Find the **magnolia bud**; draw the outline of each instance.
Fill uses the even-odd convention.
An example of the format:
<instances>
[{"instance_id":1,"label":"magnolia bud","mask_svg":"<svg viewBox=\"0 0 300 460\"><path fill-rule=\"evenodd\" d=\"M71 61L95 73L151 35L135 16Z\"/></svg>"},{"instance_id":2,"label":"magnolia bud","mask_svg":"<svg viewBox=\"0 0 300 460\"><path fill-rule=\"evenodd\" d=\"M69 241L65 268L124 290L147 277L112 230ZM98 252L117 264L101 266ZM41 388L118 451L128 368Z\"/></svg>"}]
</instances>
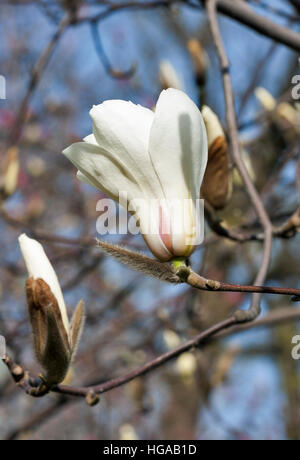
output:
<instances>
[{"instance_id":1,"label":"magnolia bud","mask_svg":"<svg viewBox=\"0 0 300 460\"><path fill-rule=\"evenodd\" d=\"M166 329L163 333L163 339L165 344L169 351L179 346L181 342L180 337L174 331L170 329Z\"/></svg>"},{"instance_id":2,"label":"magnolia bud","mask_svg":"<svg viewBox=\"0 0 300 460\"><path fill-rule=\"evenodd\" d=\"M71 359L71 352L69 340L67 332L64 327L59 307L56 299L52 293L48 285L41 279L34 280L33 278L28 278L26 285L28 309L32 327L36 357L39 362L46 371L46 375L43 377L47 385L51 386L64 380L68 370Z\"/></svg>"},{"instance_id":3,"label":"magnolia bud","mask_svg":"<svg viewBox=\"0 0 300 460\"><path fill-rule=\"evenodd\" d=\"M277 105L276 114L279 118L282 124L282 127L286 129L290 141L296 140L300 133L300 115L299 111L295 109L292 105L286 102L283 102Z\"/></svg>"},{"instance_id":4,"label":"magnolia bud","mask_svg":"<svg viewBox=\"0 0 300 460\"><path fill-rule=\"evenodd\" d=\"M274 97L266 89L262 87L259 87L255 89L255 95L256 97L259 101L266 111L270 112L274 110L276 107L276 101Z\"/></svg>"},{"instance_id":5,"label":"magnolia bud","mask_svg":"<svg viewBox=\"0 0 300 460\"><path fill-rule=\"evenodd\" d=\"M269 115L271 120L277 130L279 129L282 135L284 140L288 143L296 141L300 133L300 115L297 109L294 108L290 103L286 102L282 102L278 104L276 100L266 89L262 88L257 88L255 91L255 95L263 106L268 112L273 112Z\"/></svg>"},{"instance_id":6,"label":"magnolia bud","mask_svg":"<svg viewBox=\"0 0 300 460\"><path fill-rule=\"evenodd\" d=\"M204 85L206 78L206 70L208 66L208 57L206 52L203 48L199 40L195 39L190 39L187 43L187 48L191 56L195 73L196 81L197 85L202 86Z\"/></svg>"},{"instance_id":7,"label":"magnolia bud","mask_svg":"<svg viewBox=\"0 0 300 460\"><path fill-rule=\"evenodd\" d=\"M203 106L202 113L207 132L208 142L208 162L201 189L201 195L214 209L221 209L225 207L231 195L232 188L228 154L228 147L223 129L217 116L208 106Z\"/></svg>"},{"instance_id":8,"label":"magnolia bud","mask_svg":"<svg viewBox=\"0 0 300 460\"><path fill-rule=\"evenodd\" d=\"M189 384L193 381L197 368L197 362L196 358L194 354L190 352L185 352L178 357L176 363L176 369L185 384Z\"/></svg>"},{"instance_id":9,"label":"magnolia bud","mask_svg":"<svg viewBox=\"0 0 300 460\"><path fill-rule=\"evenodd\" d=\"M47 387L51 387L63 381L67 374L79 341L84 321L84 311L82 302L79 303L73 316L70 326L64 301L60 286L54 270L41 245L35 240L29 238L24 234L19 237L21 250L30 276L26 283L26 288L28 308L33 334L35 352L37 359L45 371L43 378Z\"/></svg>"},{"instance_id":10,"label":"magnolia bud","mask_svg":"<svg viewBox=\"0 0 300 460\"><path fill-rule=\"evenodd\" d=\"M183 83L180 78L173 66L168 60L163 60L160 62L159 69L159 78L161 85L162 89L165 90L169 88L173 88L181 90L183 89Z\"/></svg>"},{"instance_id":11,"label":"magnolia bud","mask_svg":"<svg viewBox=\"0 0 300 460\"><path fill-rule=\"evenodd\" d=\"M12 147L7 151L6 158L4 164L4 168L1 179L0 186L0 193L4 199L12 195L15 191L17 187L18 180L19 174L19 165L18 150L16 147Z\"/></svg>"}]
</instances>

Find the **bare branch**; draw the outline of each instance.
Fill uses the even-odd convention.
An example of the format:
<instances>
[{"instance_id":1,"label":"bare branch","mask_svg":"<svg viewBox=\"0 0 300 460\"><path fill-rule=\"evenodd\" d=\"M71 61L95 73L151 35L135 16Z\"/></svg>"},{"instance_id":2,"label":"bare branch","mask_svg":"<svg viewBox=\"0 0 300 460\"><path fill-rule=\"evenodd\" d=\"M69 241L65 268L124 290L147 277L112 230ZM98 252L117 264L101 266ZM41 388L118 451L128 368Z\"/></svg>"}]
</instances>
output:
<instances>
[{"instance_id":1,"label":"bare branch","mask_svg":"<svg viewBox=\"0 0 300 460\"><path fill-rule=\"evenodd\" d=\"M272 225L265 210L262 202L245 166L240 154L240 148L238 134L238 126L235 111L234 96L230 73L230 65L222 40L217 18L216 10L217 4L216 0L207 0L206 4L212 35L218 55L223 79L224 94L226 106L226 117L232 157L235 164L242 178L248 195L264 229L264 243L262 261L257 275L254 284L262 284L266 277L271 257L272 245ZM260 314L260 295L254 293L249 311L240 313L241 319L246 321L254 318Z\"/></svg>"}]
</instances>

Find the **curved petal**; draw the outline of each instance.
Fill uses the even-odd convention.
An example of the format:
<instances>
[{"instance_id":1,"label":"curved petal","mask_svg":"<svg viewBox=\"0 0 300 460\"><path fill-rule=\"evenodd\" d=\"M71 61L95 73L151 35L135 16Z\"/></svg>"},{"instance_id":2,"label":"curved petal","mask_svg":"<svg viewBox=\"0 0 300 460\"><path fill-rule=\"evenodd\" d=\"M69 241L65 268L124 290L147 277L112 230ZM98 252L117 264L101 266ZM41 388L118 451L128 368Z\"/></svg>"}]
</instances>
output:
<instances>
[{"instance_id":1,"label":"curved petal","mask_svg":"<svg viewBox=\"0 0 300 460\"><path fill-rule=\"evenodd\" d=\"M158 100L153 123L151 128L149 144L149 151L153 164L161 183L166 199L185 198L190 198L194 199L199 198L201 185L207 162L207 139L205 125L200 111L190 98L182 91L171 88L162 92Z\"/></svg>"},{"instance_id":2,"label":"curved petal","mask_svg":"<svg viewBox=\"0 0 300 460\"><path fill-rule=\"evenodd\" d=\"M96 145L85 142L79 142L73 144L62 152L77 168L80 171L79 178L80 179L101 190L116 201L118 201L119 191L126 191L129 200L143 195L139 185L136 181L134 175L124 163L113 159L110 154Z\"/></svg>"},{"instance_id":3,"label":"curved petal","mask_svg":"<svg viewBox=\"0 0 300 460\"><path fill-rule=\"evenodd\" d=\"M93 187L94 188L98 189L99 188L99 184L94 180L91 178L89 178L86 176L80 171L77 172L77 177L80 181L85 183Z\"/></svg>"},{"instance_id":4,"label":"curved petal","mask_svg":"<svg viewBox=\"0 0 300 460\"><path fill-rule=\"evenodd\" d=\"M162 192L161 187L151 162L148 151L149 136L154 114L151 110L134 104L130 102L119 100L111 100L94 107L90 112L93 122L93 129L94 135L99 146L108 152L115 161L123 162L134 175L145 196L162 197Z\"/></svg>"},{"instance_id":5,"label":"curved petal","mask_svg":"<svg viewBox=\"0 0 300 460\"><path fill-rule=\"evenodd\" d=\"M83 139L84 142L88 143L98 146L100 145L98 144L94 135L95 134L91 134L89 135L84 138Z\"/></svg>"},{"instance_id":6,"label":"curved petal","mask_svg":"<svg viewBox=\"0 0 300 460\"><path fill-rule=\"evenodd\" d=\"M163 242L159 234L144 234L142 233L143 238L151 252L156 257L160 260L165 262L171 260L174 256L166 247Z\"/></svg>"}]
</instances>

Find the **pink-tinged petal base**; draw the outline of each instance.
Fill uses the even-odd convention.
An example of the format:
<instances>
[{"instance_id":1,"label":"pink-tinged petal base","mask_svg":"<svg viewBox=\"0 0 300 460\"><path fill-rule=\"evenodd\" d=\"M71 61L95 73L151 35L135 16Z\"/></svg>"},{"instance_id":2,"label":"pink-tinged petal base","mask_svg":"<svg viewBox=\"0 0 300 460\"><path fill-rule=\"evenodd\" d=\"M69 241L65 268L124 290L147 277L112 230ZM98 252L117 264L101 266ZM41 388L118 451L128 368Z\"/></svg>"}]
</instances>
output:
<instances>
[{"instance_id":1,"label":"pink-tinged petal base","mask_svg":"<svg viewBox=\"0 0 300 460\"><path fill-rule=\"evenodd\" d=\"M177 214L177 225L179 217L180 225L176 227L175 217L173 214L173 210L165 200L156 200L154 209L151 214L147 211L143 212L139 209L138 215L141 226L141 231L144 239L152 253L159 259L163 261L169 261L176 257L189 257L196 247L192 244L194 240L193 235L189 235L185 233L182 219L188 219L188 221L192 226L193 220L190 216L185 216L181 205L179 208L179 216Z\"/></svg>"},{"instance_id":2,"label":"pink-tinged petal base","mask_svg":"<svg viewBox=\"0 0 300 460\"><path fill-rule=\"evenodd\" d=\"M169 217L163 208L161 204L159 206L159 236L160 236L163 243L167 249L172 255L173 252L172 240L171 227L171 223Z\"/></svg>"}]
</instances>

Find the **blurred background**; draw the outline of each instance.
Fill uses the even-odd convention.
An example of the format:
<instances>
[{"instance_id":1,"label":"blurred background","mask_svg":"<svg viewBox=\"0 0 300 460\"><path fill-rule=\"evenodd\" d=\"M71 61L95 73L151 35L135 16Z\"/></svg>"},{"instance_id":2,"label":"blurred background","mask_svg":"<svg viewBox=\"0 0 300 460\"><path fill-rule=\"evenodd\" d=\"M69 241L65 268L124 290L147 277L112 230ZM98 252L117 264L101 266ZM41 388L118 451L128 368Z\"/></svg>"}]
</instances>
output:
<instances>
[{"instance_id":1,"label":"blurred background","mask_svg":"<svg viewBox=\"0 0 300 460\"><path fill-rule=\"evenodd\" d=\"M248 306L250 298L245 294L200 292L184 286L172 286L137 273L104 256L94 245L97 218L96 203L104 194L76 180L76 170L61 153L63 148L91 133L90 107L108 99L124 99L152 108L162 88L177 82L198 105L207 104L224 120L225 114L221 77L205 11L196 1L191 5L178 4L157 8L118 10L97 22L83 20L63 26L68 9L74 17L86 18L101 14L113 3L108 1L2 0L0 6L0 74L6 78L6 99L0 100L0 126L1 184L4 191L0 214L0 333L6 337L8 349L15 359L34 374L40 371L33 354L31 333L25 295L26 272L17 241L18 235L24 232L42 242L58 274L70 313L81 298L85 300L87 317L82 341L73 368L72 383L78 385L98 383L123 374L185 341L238 308ZM300 364L291 358L291 338L300 332L299 323L291 322L270 328L257 328L227 337L194 353L188 353L146 376L102 396L100 404L94 408L87 407L84 400L52 394L40 399L31 398L17 389L4 365L0 362L0 439L177 439L220 439L249 440L300 439ZM298 147L300 134L299 109L291 97L291 77L300 73L297 53L260 35L230 19L220 16L221 30L230 60L244 160L274 224L279 225L297 210L299 199ZM191 257L193 268L207 277L233 283L252 284L261 260L261 242L238 243L219 236L206 226L204 242ZM275 239L267 284L299 288L299 236L297 231L293 238ZM238 173L233 172L233 195L227 206L217 214L227 226L256 231L260 228ZM290 1L247 2L258 13L299 32L299 12ZM141 236L108 236L104 239L148 252ZM287 297L263 296L263 315L272 310L291 306ZM257 87L263 87L271 94L255 92Z\"/></svg>"}]
</instances>

